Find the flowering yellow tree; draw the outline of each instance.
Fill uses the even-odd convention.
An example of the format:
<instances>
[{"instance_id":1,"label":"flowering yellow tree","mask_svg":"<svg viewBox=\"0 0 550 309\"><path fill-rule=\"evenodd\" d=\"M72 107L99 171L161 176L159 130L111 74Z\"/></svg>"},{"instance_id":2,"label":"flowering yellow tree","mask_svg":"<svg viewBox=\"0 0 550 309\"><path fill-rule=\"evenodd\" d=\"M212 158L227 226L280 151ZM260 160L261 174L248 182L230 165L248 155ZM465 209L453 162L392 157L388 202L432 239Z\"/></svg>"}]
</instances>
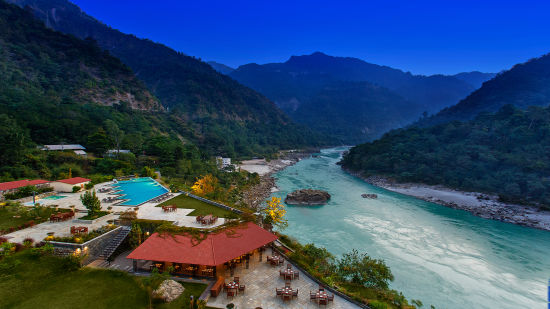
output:
<instances>
[{"instance_id":1,"label":"flowering yellow tree","mask_svg":"<svg viewBox=\"0 0 550 309\"><path fill-rule=\"evenodd\" d=\"M262 210L265 216L264 222L268 224L272 224L277 226L282 229L288 225L287 221L284 217L286 213L285 206L281 202L281 198L273 197L265 203L268 205Z\"/></svg>"},{"instance_id":2,"label":"flowering yellow tree","mask_svg":"<svg viewBox=\"0 0 550 309\"><path fill-rule=\"evenodd\" d=\"M197 195L206 195L215 191L215 187L216 187L218 181L215 177L210 174L206 175L201 178L197 179L197 180L191 188L193 193Z\"/></svg>"}]
</instances>

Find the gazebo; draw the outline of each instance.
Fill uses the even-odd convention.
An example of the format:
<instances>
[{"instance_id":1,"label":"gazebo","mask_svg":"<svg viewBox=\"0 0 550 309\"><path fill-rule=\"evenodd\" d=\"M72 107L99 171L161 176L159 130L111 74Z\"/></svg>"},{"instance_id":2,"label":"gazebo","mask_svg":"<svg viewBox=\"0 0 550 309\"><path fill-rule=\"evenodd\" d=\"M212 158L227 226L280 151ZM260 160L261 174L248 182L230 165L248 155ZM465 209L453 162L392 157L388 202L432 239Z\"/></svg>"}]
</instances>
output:
<instances>
[{"instance_id":1,"label":"gazebo","mask_svg":"<svg viewBox=\"0 0 550 309\"><path fill-rule=\"evenodd\" d=\"M254 252L276 240L277 236L251 222L247 222L235 227L229 227L223 230L210 233L204 239L198 240L189 235L175 235L154 233L126 257L133 260L134 272L140 269L149 270L156 268L163 272L172 266L173 273L197 277L216 277L218 273L223 274L224 266L231 268L238 263L247 262L249 258ZM138 266L144 262L151 262L148 267Z\"/></svg>"}]
</instances>

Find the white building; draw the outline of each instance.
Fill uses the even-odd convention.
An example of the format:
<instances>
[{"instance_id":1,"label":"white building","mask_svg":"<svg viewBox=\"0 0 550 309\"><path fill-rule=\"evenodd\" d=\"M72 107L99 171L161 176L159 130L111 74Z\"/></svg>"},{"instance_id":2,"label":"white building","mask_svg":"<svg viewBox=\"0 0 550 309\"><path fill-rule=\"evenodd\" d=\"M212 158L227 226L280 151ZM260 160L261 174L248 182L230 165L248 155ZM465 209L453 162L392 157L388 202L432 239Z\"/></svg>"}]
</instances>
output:
<instances>
[{"instance_id":1,"label":"white building","mask_svg":"<svg viewBox=\"0 0 550 309\"><path fill-rule=\"evenodd\" d=\"M231 166L231 158L224 158L220 156L216 157L218 168L223 169L227 168Z\"/></svg>"},{"instance_id":2,"label":"white building","mask_svg":"<svg viewBox=\"0 0 550 309\"><path fill-rule=\"evenodd\" d=\"M41 148L41 150L46 151L63 151L72 150L78 155L86 156L85 147L81 145L77 144L62 144L60 145L43 145L45 146Z\"/></svg>"},{"instance_id":3,"label":"white building","mask_svg":"<svg viewBox=\"0 0 550 309\"><path fill-rule=\"evenodd\" d=\"M91 182L91 180L89 179L84 178L80 177L73 177L73 178L58 180L51 183L51 184L55 191L62 192L66 192L68 193L73 192L73 187L77 186L81 188L81 190L84 189L85 185Z\"/></svg>"}]
</instances>

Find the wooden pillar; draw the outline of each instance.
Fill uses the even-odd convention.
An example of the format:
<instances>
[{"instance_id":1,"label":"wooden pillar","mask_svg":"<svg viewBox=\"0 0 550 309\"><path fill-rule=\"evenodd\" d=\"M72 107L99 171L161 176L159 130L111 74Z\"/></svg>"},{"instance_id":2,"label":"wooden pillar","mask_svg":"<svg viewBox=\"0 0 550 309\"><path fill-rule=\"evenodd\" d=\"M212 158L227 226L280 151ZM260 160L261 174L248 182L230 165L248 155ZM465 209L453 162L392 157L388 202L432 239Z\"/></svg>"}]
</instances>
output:
<instances>
[{"instance_id":1,"label":"wooden pillar","mask_svg":"<svg viewBox=\"0 0 550 309\"><path fill-rule=\"evenodd\" d=\"M132 260L133 266L133 272L137 272L137 260L133 259L135 260Z\"/></svg>"}]
</instances>

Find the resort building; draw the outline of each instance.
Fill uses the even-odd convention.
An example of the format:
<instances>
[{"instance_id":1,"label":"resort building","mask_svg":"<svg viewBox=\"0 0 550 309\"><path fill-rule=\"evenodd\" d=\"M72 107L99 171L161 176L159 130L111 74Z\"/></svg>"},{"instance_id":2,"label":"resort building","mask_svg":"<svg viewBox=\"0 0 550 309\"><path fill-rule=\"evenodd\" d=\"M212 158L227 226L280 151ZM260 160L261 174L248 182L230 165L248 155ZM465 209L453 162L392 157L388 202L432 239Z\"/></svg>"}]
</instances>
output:
<instances>
[{"instance_id":1,"label":"resort building","mask_svg":"<svg viewBox=\"0 0 550 309\"><path fill-rule=\"evenodd\" d=\"M231 158L224 158L220 156L216 157L217 166L219 167L217 168L224 169L231 166Z\"/></svg>"},{"instance_id":2,"label":"resort building","mask_svg":"<svg viewBox=\"0 0 550 309\"><path fill-rule=\"evenodd\" d=\"M126 154L133 153L129 150L125 149L121 149L117 151L116 149L109 149L111 150L107 150L106 155L111 157L116 155L118 151L118 153L121 153Z\"/></svg>"},{"instance_id":3,"label":"resort building","mask_svg":"<svg viewBox=\"0 0 550 309\"><path fill-rule=\"evenodd\" d=\"M197 239L189 235L161 235L154 233L126 257L133 260L134 271L149 271L154 268L158 268L161 272L172 266L173 273L195 277L205 277L216 278L225 273L225 269L231 267L232 263L247 261L250 256L260 249L276 240L277 236L253 223L249 222L238 226L209 234L203 239Z\"/></svg>"},{"instance_id":4,"label":"resort building","mask_svg":"<svg viewBox=\"0 0 550 309\"><path fill-rule=\"evenodd\" d=\"M91 180L86 178L78 177L73 177L73 178L58 180L51 183L51 184L55 191L62 192L66 192L68 193L73 192L73 187L77 186L81 188L82 189L84 189L85 185L91 182Z\"/></svg>"},{"instance_id":5,"label":"resort building","mask_svg":"<svg viewBox=\"0 0 550 309\"><path fill-rule=\"evenodd\" d=\"M77 144L62 144L60 145L44 145L41 149L41 150L46 151L66 151L71 150L78 155L86 156L85 148L84 146Z\"/></svg>"},{"instance_id":6,"label":"resort building","mask_svg":"<svg viewBox=\"0 0 550 309\"><path fill-rule=\"evenodd\" d=\"M23 187L29 186L33 186L37 188L45 187L49 186L51 182L46 180L36 179L37 180L32 180L24 179L26 180L21 180L9 182L6 182L0 183L0 199L3 199L4 194L9 193L13 193L15 192L19 189Z\"/></svg>"}]
</instances>

